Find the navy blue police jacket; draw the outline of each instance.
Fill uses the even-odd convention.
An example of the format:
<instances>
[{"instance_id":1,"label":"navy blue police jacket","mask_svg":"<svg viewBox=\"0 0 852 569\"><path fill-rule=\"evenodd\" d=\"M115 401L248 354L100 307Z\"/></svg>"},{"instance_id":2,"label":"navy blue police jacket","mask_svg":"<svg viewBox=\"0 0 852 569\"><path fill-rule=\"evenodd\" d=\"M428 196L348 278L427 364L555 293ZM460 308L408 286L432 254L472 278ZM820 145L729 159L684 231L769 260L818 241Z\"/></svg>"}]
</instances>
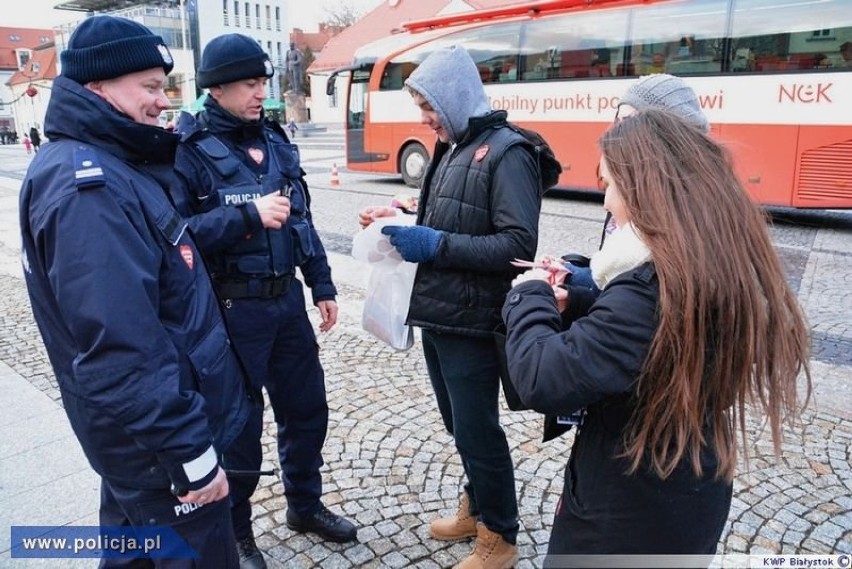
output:
<instances>
[{"instance_id":1,"label":"navy blue police jacket","mask_svg":"<svg viewBox=\"0 0 852 569\"><path fill-rule=\"evenodd\" d=\"M336 292L325 250L313 224L308 186L299 162L298 146L292 144L278 124L264 117L258 122L242 121L220 106L213 97L208 96L202 112L195 116L183 112L177 126L182 141L178 148L175 169L184 182L171 188L178 211L185 216L215 278L219 279L279 276L292 273L297 266L311 291L314 304L324 300L335 300ZM251 199L286 186L290 190L291 214L282 230L264 229L257 209ZM222 195L230 191L231 203L223 203Z\"/></svg>"},{"instance_id":2,"label":"navy blue police jacket","mask_svg":"<svg viewBox=\"0 0 852 569\"><path fill-rule=\"evenodd\" d=\"M93 469L110 482L137 488L201 488L212 480L218 468L218 456L243 429L250 407L244 375L232 347L202 257L167 195L178 135L135 122L77 83L61 76L55 80L44 129L50 140L33 160L23 183L19 203L23 268L32 308L58 383L69 421Z\"/></svg>"}]
</instances>

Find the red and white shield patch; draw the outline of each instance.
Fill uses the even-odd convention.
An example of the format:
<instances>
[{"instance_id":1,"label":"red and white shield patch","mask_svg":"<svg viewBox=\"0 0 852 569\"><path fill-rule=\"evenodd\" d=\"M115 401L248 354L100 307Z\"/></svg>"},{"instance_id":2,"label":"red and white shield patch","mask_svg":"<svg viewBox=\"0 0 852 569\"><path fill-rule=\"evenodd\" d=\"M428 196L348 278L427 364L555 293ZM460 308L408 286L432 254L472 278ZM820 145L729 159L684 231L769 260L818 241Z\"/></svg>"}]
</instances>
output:
<instances>
[{"instance_id":1,"label":"red and white shield patch","mask_svg":"<svg viewBox=\"0 0 852 569\"><path fill-rule=\"evenodd\" d=\"M478 162L482 161L489 151L489 147L486 143L478 148L475 152L474 157L474 161Z\"/></svg>"},{"instance_id":2,"label":"red and white shield patch","mask_svg":"<svg viewBox=\"0 0 852 569\"><path fill-rule=\"evenodd\" d=\"M184 261L191 271L194 267L194 254L191 246L187 245L181 245L179 249L182 257Z\"/></svg>"},{"instance_id":3,"label":"red and white shield patch","mask_svg":"<svg viewBox=\"0 0 852 569\"><path fill-rule=\"evenodd\" d=\"M263 150L259 148L252 147L247 150L248 155L258 164L262 163L264 159L264 154Z\"/></svg>"}]
</instances>

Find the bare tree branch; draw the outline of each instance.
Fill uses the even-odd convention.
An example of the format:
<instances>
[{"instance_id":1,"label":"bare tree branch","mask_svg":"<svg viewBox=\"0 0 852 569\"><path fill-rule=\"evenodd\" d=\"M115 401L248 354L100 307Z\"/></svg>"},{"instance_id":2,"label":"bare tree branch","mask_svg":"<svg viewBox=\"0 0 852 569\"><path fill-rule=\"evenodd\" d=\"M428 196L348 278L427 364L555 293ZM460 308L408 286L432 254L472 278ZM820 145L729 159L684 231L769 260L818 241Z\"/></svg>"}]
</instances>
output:
<instances>
[{"instance_id":1,"label":"bare tree branch","mask_svg":"<svg viewBox=\"0 0 852 569\"><path fill-rule=\"evenodd\" d=\"M362 15L362 11L354 6L353 2L346 0L339 0L334 6L324 8L326 15L325 23L334 26L346 27L350 26L359 20Z\"/></svg>"}]
</instances>

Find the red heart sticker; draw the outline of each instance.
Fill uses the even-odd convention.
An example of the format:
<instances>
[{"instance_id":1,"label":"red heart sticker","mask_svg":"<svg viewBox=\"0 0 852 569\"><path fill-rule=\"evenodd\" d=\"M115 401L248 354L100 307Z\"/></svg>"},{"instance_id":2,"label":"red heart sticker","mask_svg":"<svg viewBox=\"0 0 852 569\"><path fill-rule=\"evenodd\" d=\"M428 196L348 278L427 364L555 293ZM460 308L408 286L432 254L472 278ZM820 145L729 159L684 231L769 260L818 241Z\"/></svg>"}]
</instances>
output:
<instances>
[{"instance_id":1,"label":"red heart sticker","mask_svg":"<svg viewBox=\"0 0 852 569\"><path fill-rule=\"evenodd\" d=\"M250 147L247 152L250 157L258 164L262 163L264 159L264 154L263 150L259 148Z\"/></svg>"},{"instance_id":2,"label":"red heart sticker","mask_svg":"<svg viewBox=\"0 0 852 569\"><path fill-rule=\"evenodd\" d=\"M486 143L478 148L475 152L474 156L474 160L478 162L482 161L489 151L489 147Z\"/></svg>"}]
</instances>

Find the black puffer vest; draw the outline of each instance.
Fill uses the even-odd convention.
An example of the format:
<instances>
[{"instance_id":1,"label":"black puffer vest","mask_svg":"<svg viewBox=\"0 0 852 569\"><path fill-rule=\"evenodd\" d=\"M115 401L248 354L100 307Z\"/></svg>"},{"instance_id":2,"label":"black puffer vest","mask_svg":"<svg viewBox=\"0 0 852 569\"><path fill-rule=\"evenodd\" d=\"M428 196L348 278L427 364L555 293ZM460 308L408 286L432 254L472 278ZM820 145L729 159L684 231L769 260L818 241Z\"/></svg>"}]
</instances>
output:
<instances>
[{"instance_id":1,"label":"black puffer vest","mask_svg":"<svg viewBox=\"0 0 852 569\"><path fill-rule=\"evenodd\" d=\"M438 142L432 161L424 178L419 204L417 224L452 233L479 236L495 234L492 188L492 180L497 166L508 149L516 145L530 145L522 135L506 127L506 112L497 111L480 118L471 119L468 132L462 141L451 150L448 144ZM520 272L507 265L507 272L486 272L475 266L463 269L438 267L431 263L422 263L418 268L408 316L408 324L428 329L475 336L487 337L501 322L500 311L513 279ZM538 211L534 211L525 220L536 232L538 223ZM488 148L484 158L476 154L486 144ZM490 263L489 258L482 258L482 263ZM536 252L533 242L531 256Z\"/></svg>"}]
</instances>

